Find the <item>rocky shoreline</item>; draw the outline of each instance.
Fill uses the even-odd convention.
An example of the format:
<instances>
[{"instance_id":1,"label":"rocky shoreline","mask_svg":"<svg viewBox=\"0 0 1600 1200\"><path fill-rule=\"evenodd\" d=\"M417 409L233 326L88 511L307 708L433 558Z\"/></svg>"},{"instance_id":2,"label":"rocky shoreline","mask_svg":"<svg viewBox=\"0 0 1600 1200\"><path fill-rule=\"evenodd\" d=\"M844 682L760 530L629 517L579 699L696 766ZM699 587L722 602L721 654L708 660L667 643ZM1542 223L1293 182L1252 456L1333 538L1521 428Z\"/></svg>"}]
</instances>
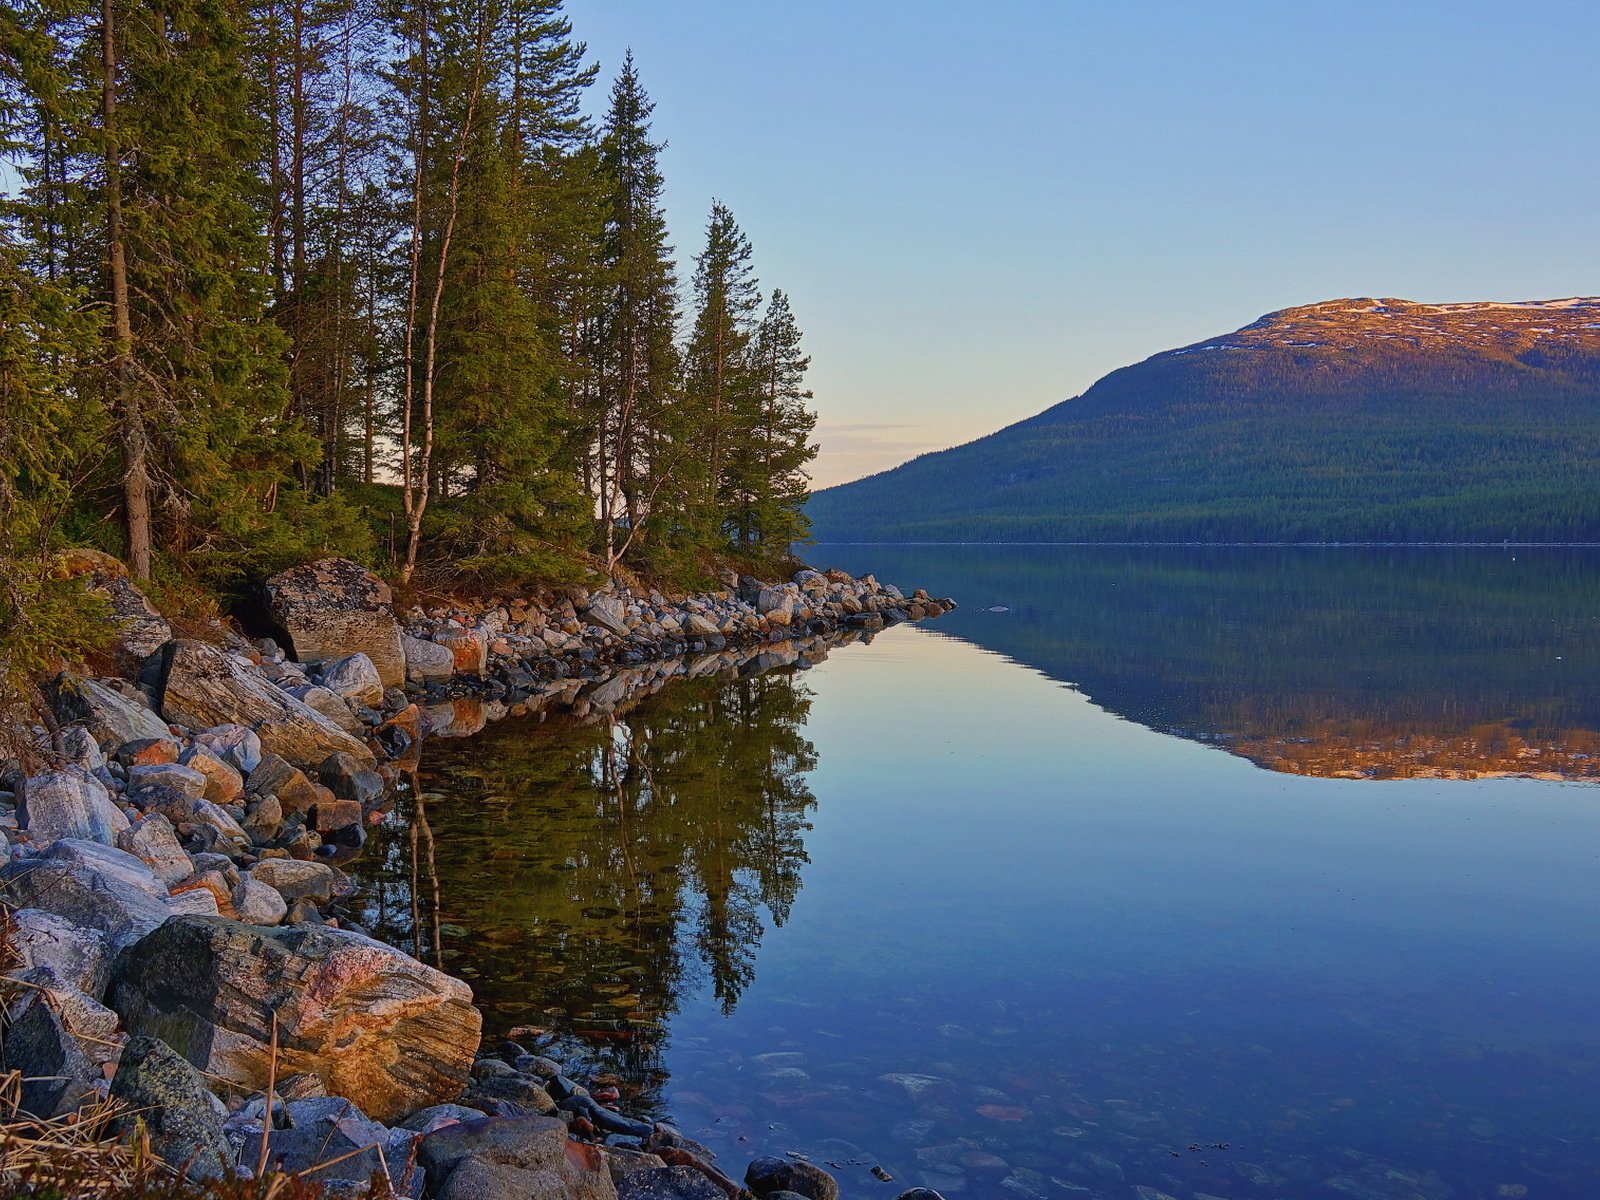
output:
<instances>
[{"instance_id":1,"label":"rocky shoreline","mask_svg":"<svg viewBox=\"0 0 1600 1200\"><path fill-rule=\"evenodd\" d=\"M261 590L268 636L253 641L220 629L215 641L178 637L112 559L80 551L63 564L108 600L116 632L112 675L61 674L48 686L52 728L35 730L46 767L0 764L0 992L5 1008L4 1068L21 1073L19 1112L47 1122L109 1097L139 1115L156 1155L194 1179L283 1170L317 1180L332 1194L442 1197L694 1198L741 1194L833 1200L839 1189L828 1173L798 1158L757 1159L738 1182L672 1126L634 1121L613 1108L614 1092L589 1091L554 1062L512 1042L480 1047L481 1018L467 985L369 936L348 914L355 886L338 865L356 855L428 736L466 736L496 717L550 708L598 718L679 678L814 663L834 645L901 621L940 615L954 603L837 572L801 571L787 583L728 576L719 592L675 599L605 581L600 587L395 612L387 585L354 563L328 559L276 575ZM113 1131L132 1133L134 1116L121 1116Z\"/></svg>"}]
</instances>

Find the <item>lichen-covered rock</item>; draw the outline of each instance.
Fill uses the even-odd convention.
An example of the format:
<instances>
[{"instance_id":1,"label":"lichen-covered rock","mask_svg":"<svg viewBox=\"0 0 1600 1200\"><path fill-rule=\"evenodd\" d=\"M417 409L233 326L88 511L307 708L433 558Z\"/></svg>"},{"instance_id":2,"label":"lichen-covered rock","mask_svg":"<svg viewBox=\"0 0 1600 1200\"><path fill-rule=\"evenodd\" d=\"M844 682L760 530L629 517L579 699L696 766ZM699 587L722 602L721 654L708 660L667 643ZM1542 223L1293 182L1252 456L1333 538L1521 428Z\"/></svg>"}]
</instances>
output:
<instances>
[{"instance_id":1,"label":"lichen-covered rock","mask_svg":"<svg viewBox=\"0 0 1600 1200\"><path fill-rule=\"evenodd\" d=\"M405 659L400 642L400 629L393 615L391 590L380 578L351 561L340 559L324 559L287 570L265 581L265 597L270 615L288 636L294 657L302 663L316 664L360 652L369 658L384 686L402 686L405 680Z\"/></svg>"},{"instance_id":2,"label":"lichen-covered rock","mask_svg":"<svg viewBox=\"0 0 1600 1200\"><path fill-rule=\"evenodd\" d=\"M128 817L113 803L105 784L79 766L26 778L23 784L18 813L19 822L33 843L41 845L62 838L81 838L113 846L119 833L129 827Z\"/></svg>"},{"instance_id":3,"label":"lichen-covered rock","mask_svg":"<svg viewBox=\"0 0 1600 1200\"><path fill-rule=\"evenodd\" d=\"M435 632L434 642L451 653L453 660L453 670L455 674L482 677L487 669L488 639L487 632L480 627L466 628L448 627Z\"/></svg>"},{"instance_id":4,"label":"lichen-covered rock","mask_svg":"<svg viewBox=\"0 0 1600 1200\"><path fill-rule=\"evenodd\" d=\"M615 1180L618 1200L727 1200L726 1194L702 1172L692 1167L663 1165L633 1170ZM612 1152L607 1152L607 1159L612 1162Z\"/></svg>"},{"instance_id":5,"label":"lichen-covered rock","mask_svg":"<svg viewBox=\"0 0 1600 1200\"><path fill-rule=\"evenodd\" d=\"M114 631L111 646L118 670L130 675L136 674L143 662L172 636L170 625L132 582L125 564L111 556L88 548L79 547L64 551L57 559L54 572L60 578L81 577L88 588L107 602Z\"/></svg>"},{"instance_id":6,"label":"lichen-covered rock","mask_svg":"<svg viewBox=\"0 0 1600 1200\"><path fill-rule=\"evenodd\" d=\"M140 1121L149 1133L151 1147L162 1160L195 1179L219 1178L232 1172L236 1156L225 1137L215 1103L197 1069L158 1038L135 1036L124 1049L109 1093L133 1111L117 1119L114 1132L129 1133Z\"/></svg>"},{"instance_id":7,"label":"lichen-covered rock","mask_svg":"<svg viewBox=\"0 0 1600 1200\"><path fill-rule=\"evenodd\" d=\"M126 768L175 763L180 755L180 747L172 737L147 737L126 742L115 748L114 755L116 761Z\"/></svg>"},{"instance_id":8,"label":"lichen-covered rock","mask_svg":"<svg viewBox=\"0 0 1600 1200\"><path fill-rule=\"evenodd\" d=\"M167 643L161 658L159 690L162 714L175 723L202 728L227 722L247 725L255 731L263 748L298 766L314 765L338 750L369 760L373 757L365 745L328 719L266 680L254 667L205 643L180 640Z\"/></svg>"},{"instance_id":9,"label":"lichen-covered rock","mask_svg":"<svg viewBox=\"0 0 1600 1200\"><path fill-rule=\"evenodd\" d=\"M49 689L55 715L61 723L79 722L86 726L100 745L114 747L143 738L168 738L171 734L166 724L142 699L135 688L121 681L88 678L64 672L52 679Z\"/></svg>"},{"instance_id":10,"label":"lichen-covered rock","mask_svg":"<svg viewBox=\"0 0 1600 1200\"><path fill-rule=\"evenodd\" d=\"M306 925L270 931L220 918L176 917L141 941L135 953L126 956L111 988L111 1000L130 1033L159 1036L202 1071L250 1092L265 1087L271 1058L271 1012L278 1014L278 1074L310 1074L320 1079L329 1094L357 1100L376 1120L393 1120L426 1105L454 1099L466 1084L482 1021L467 985L359 933Z\"/></svg>"}]
</instances>

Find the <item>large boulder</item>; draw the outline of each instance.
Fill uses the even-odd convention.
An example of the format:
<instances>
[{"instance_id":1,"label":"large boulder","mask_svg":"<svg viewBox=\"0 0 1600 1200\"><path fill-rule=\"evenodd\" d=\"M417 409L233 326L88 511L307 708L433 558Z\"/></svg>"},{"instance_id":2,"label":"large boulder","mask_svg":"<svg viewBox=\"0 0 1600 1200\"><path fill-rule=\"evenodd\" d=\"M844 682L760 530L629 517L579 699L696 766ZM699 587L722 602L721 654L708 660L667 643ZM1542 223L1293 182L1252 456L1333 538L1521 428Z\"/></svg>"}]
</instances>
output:
<instances>
[{"instance_id":1,"label":"large boulder","mask_svg":"<svg viewBox=\"0 0 1600 1200\"><path fill-rule=\"evenodd\" d=\"M392 591L379 577L347 559L324 559L287 570L265 581L265 599L270 616L289 638L294 657L302 663L317 664L359 652L368 656L384 686L402 686L405 681L405 657L401 647L399 627L392 612Z\"/></svg>"},{"instance_id":2,"label":"large boulder","mask_svg":"<svg viewBox=\"0 0 1600 1200\"><path fill-rule=\"evenodd\" d=\"M167 890L146 864L129 853L88 840L61 839L35 858L14 860L0 867L0 893L9 904L45 910L82 927L92 928L104 935L113 955L152 932L183 906L169 898Z\"/></svg>"},{"instance_id":3,"label":"large boulder","mask_svg":"<svg viewBox=\"0 0 1600 1200\"><path fill-rule=\"evenodd\" d=\"M435 642L402 635L402 644L408 681L417 683L448 682L453 675L455 667L455 656L449 648Z\"/></svg>"},{"instance_id":4,"label":"large boulder","mask_svg":"<svg viewBox=\"0 0 1600 1200\"><path fill-rule=\"evenodd\" d=\"M298 766L316 765L333 752L344 751L369 761L374 757L364 744L324 716L272 684L251 665L215 647L195 641L180 640L169 642L161 655L160 676L161 710L168 720L199 729L227 722L247 725L255 731L264 749Z\"/></svg>"},{"instance_id":5,"label":"large boulder","mask_svg":"<svg viewBox=\"0 0 1600 1200\"><path fill-rule=\"evenodd\" d=\"M215 1103L197 1069L158 1038L134 1036L124 1049L109 1091L112 1098L123 1102L130 1110L112 1126L115 1133L129 1133L140 1123L149 1132L151 1149L164 1161L195 1179L219 1178L232 1173L236 1157L225 1136Z\"/></svg>"},{"instance_id":6,"label":"large boulder","mask_svg":"<svg viewBox=\"0 0 1600 1200\"><path fill-rule=\"evenodd\" d=\"M105 784L78 766L65 769L26 778L22 788L18 818L33 843L41 845L62 838L81 838L107 845L115 844L117 835L129 827L128 817L113 803Z\"/></svg>"},{"instance_id":7,"label":"large boulder","mask_svg":"<svg viewBox=\"0 0 1600 1200\"><path fill-rule=\"evenodd\" d=\"M616 1190L599 1149L568 1141L566 1124L558 1118L541 1116L489 1117L450 1125L428 1134L418 1144L418 1162L426 1172L429 1189L442 1200L497 1200L501 1196L518 1200L616 1200Z\"/></svg>"},{"instance_id":8,"label":"large boulder","mask_svg":"<svg viewBox=\"0 0 1600 1200\"><path fill-rule=\"evenodd\" d=\"M329 1094L356 1099L375 1120L390 1121L430 1104L455 1099L466 1085L482 1022L467 985L361 934L311 925L269 930L221 918L175 917L142 941L135 953L125 956L111 989L111 1001L130 1033L159 1036L203 1072L250 1092L265 1088L271 1063L272 1013L277 1013L278 1077L301 1074L317 1077Z\"/></svg>"},{"instance_id":9,"label":"large boulder","mask_svg":"<svg viewBox=\"0 0 1600 1200\"><path fill-rule=\"evenodd\" d=\"M88 678L64 672L52 679L49 689L55 715L61 723L79 722L86 726L99 745L114 748L128 742L149 738L166 739L171 734L165 722L151 710L137 689L123 681Z\"/></svg>"},{"instance_id":10,"label":"large boulder","mask_svg":"<svg viewBox=\"0 0 1600 1200\"><path fill-rule=\"evenodd\" d=\"M137 674L144 661L172 636L170 625L131 581L127 567L119 560L102 552L86 548L74 548L62 553L56 560L55 573L62 578L81 577L88 589L102 597L108 605L113 633L111 648L117 669L131 676Z\"/></svg>"}]
</instances>

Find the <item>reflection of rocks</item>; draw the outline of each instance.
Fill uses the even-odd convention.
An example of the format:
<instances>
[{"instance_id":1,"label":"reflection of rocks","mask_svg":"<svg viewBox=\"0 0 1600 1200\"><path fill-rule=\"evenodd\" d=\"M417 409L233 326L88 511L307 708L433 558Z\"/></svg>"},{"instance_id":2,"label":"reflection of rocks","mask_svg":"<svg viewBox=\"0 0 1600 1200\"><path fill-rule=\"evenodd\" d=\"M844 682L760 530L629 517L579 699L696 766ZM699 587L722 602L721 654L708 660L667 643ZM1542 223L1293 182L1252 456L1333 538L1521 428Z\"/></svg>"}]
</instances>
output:
<instances>
[{"instance_id":1,"label":"reflection of rocks","mask_svg":"<svg viewBox=\"0 0 1600 1200\"><path fill-rule=\"evenodd\" d=\"M463 695L422 709L431 737L467 737L481 732L490 721L536 713L559 713L584 722L597 722L632 708L675 680L740 675L760 675L795 667L808 667L824 660L833 649L856 642L864 636L852 631L733 649L631 667L616 668L592 680L560 679L543 684L508 704Z\"/></svg>"},{"instance_id":2,"label":"reflection of rocks","mask_svg":"<svg viewBox=\"0 0 1600 1200\"><path fill-rule=\"evenodd\" d=\"M635 686L617 676L648 665L838 632L845 629L868 631L898 622L939 616L956 606L919 590L909 596L869 575L856 578L843 572L802 570L787 582L764 582L748 577L727 579L725 590L669 600L653 590L628 589L610 580L595 590L574 587L563 594L408 611L403 642L409 679L416 684L431 685L430 691L498 695L535 691L555 680L578 677L594 680L595 707L604 711Z\"/></svg>"}]
</instances>

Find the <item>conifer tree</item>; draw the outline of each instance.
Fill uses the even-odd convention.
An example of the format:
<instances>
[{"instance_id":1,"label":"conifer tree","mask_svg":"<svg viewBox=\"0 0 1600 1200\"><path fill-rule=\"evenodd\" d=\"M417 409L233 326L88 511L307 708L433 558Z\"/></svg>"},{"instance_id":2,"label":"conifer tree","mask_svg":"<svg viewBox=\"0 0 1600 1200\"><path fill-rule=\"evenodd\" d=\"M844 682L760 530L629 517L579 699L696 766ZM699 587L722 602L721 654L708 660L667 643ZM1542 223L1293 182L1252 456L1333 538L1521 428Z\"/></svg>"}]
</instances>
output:
<instances>
[{"instance_id":1,"label":"conifer tree","mask_svg":"<svg viewBox=\"0 0 1600 1200\"><path fill-rule=\"evenodd\" d=\"M806 468L819 449L810 441L817 418L808 405L814 396L802 386L811 359L800 350L801 335L785 293L775 289L753 342L751 360L756 404L749 437L743 440L742 476L749 482L741 489L739 530L741 543L758 546L767 557L781 558L792 544L805 539L809 530L803 507L810 495Z\"/></svg>"},{"instance_id":2,"label":"conifer tree","mask_svg":"<svg viewBox=\"0 0 1600 1200\"><path fill-rule=\"evenodd\" d=\"M663 180L657 160L661 145L651 141L650 120L653 108L629 53L613 87L601 145L602 164L609 192L602 251L607 290L598 345L599 419L595 477L603 550L608 569L639 539L647 522L665 525L664 514L679 507L675 485L681 483L689 454L683 430L674 426L678 413L673 402L677 369L674 338L677 315L676 281L662 203Z\"/></svg>"},{"instance_id":3,"label":"conifer tree","mask_svg":"<svg viewBox=\"0 0 1600 1200\"><path fill-rule=\"evenodd\" d=\"M696 499L707 540L713 544L727 535L737 501L737 480L733 471L735 446L743 441L753 414L753 383L749 353L760 296L752 270L750 244L725 205L714 201L708 222L705 249L697 256L693 285L697 312L685 356L685 395L692 408L698 491Z\"/></svg>"},{"instance_id":4,"label":"conifer tree","mask_svg":"<svg viewBox=\"0 0 1600 1200\"><path fill-rule=\"evenodd\" d=\"M119 182L136 406L151 440L150 469L157 543L173 554L208 559L221 571L243 568L243 554L272 555L278 536L293 537L272 519L289 472L315 462L317 448L302 429L287 420L283 339L265 314L266 243L259 224L261 123L252 116L253 93L244 68L243 14L236 0L106 0L130 8L120 27L117 154L132 150L124 163L108 151L107 208L115 212L114 182Z\"/></svg>"}]
</instances>

